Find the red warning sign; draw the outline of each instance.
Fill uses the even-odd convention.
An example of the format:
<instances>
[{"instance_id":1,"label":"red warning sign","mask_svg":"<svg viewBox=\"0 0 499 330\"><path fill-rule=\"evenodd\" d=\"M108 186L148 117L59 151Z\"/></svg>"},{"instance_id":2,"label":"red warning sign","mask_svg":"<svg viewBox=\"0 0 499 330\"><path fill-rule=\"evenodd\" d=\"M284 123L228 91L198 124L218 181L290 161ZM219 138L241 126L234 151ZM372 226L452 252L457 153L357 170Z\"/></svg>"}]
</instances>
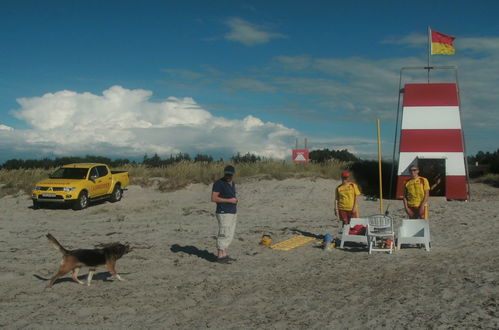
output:
<instances>
[{"instance_id":1,"label":"red warning sign","mask_svg":"<svg viewBox=\"0 0 499 330\"><path fill-rule=\"evenodd\" d=\"M292 158L294 163L305 163L309 161L309 153L308 149L293 149L292 152Z\"/></svg>"}]
</instances>

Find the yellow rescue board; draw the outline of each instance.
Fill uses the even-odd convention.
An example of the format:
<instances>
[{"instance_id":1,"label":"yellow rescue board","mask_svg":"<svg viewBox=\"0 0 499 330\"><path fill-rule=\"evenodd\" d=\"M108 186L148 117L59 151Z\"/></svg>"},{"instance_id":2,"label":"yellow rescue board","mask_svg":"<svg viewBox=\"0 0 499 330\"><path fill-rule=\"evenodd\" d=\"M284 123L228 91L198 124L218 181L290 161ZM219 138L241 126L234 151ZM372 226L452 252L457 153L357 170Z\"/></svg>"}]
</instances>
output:
<instances>
[{"instance_id":1,"label":"yellow rescue board","mask_svg":"<svg viewBox=\"0 0 499 330\"><path fill-rule=\"evenodd\" d=\"M287 251L303 245L311 241L315 240L315 238L313 237L309 237L300 235L275 244L270 247L273 249Z\"/></svg>"}]
</instances>

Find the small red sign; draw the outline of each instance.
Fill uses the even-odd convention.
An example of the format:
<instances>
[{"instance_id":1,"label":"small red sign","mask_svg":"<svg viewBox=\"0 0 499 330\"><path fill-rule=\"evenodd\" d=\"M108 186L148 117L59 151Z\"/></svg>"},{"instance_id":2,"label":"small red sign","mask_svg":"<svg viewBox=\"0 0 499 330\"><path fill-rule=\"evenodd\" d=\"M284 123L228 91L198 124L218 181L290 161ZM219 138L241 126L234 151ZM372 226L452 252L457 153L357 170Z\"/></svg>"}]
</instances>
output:
<instances>
[{"instance_id":1,"label":"small red sign","mask_svg":"<svg viewBox=\"0 0 499 330\"><path fill-rule=\"evenodd\" d=\"M308 149L294 149L292 150L292 154L293 162L296 163L305 163L309 161L309 153Z\"/></svg>"}]
</instances>

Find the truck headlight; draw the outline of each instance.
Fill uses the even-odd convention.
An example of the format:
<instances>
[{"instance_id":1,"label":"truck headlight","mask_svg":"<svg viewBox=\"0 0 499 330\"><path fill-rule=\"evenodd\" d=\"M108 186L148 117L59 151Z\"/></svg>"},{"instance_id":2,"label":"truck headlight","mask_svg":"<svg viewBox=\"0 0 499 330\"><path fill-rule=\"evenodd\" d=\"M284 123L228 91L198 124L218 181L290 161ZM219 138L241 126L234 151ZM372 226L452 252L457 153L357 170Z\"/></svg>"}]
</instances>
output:
<instances>
[{"instance_id":1,"label":"truck headlight","mask_svg":"<svg viewBox=\"0 0 499 330\"><path fill-rule=\"evenodd\" d=\"M76 187L64 187L63 190L65 192L70 192L76 190Z\"/></svg>"}]
</instances>

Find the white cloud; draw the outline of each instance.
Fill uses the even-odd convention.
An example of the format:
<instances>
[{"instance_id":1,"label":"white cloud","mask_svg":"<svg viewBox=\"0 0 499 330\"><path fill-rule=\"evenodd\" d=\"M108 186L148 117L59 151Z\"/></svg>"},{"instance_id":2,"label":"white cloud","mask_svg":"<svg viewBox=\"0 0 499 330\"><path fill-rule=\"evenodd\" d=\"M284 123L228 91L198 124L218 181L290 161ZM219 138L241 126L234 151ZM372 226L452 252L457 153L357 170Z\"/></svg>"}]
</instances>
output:
<instances>
[{"instance_id":1,"label":"white cloud","mask_svg":"<svg viewBox=\"0 0 499 330\"><path fill-rule=\"evenodd\" d=\"M215 75L204 71L212 80L205 79L200 85L205 88L224 86L224 91L232 92L238 90L260 93L267 100L273 97L278 101L258 111L272 112L273 118L277 115L290 122L303 121L302 129L308 129L307 135L314 134L313 122L343 123L355 127L361 122L372 122L378 118L395 126L398 100L399 75L402 67L427 67L427 36L422 34L412 34L401 38L382 41L383 45L391 55L387 58L378 59L362 57L315 57L311 55L276 56L266 66L257 68L253 67L244 72L222 72L217 70ZM479 150L496 150L498 120L497 115L497 107L499 96L494 90L498 83L499 69L499 38L489 37L455 37L456 56L431 56L432 66L458 66L462 121L468 150L473 153ZM405 70L402 78L402 86L407 83L425 83L427 79L427 70ZM445 70L431 70L431 82L455 82L454 71ZM403 48L414 55L410 57L396 56L400 52L391 50ZM250 101L244 107L252 107ZM360 133L352 131L352 136ZM184 80L186 84L192 81Z\"/></svg>"},{"instance_id":2,"label":"white cloud","mask_svg":"<svg viewBox=\"0 0 499 330\"><path fill-rule=\"evenodd\" d=\"M255 92L272 92L276 89L275 86L266 83L256 79L244 78L237 78L233 79L228 79L225 84L226 85L226 89L231 90L245 90Z\"/></svg>"},{"instance_id":3,"label":"white cloud","mask_svg":"<svg viewBox=\"0 0 499 330\"><path fill-rule=\"evenodd\" d=\"M472 51L474 53L499 53L499 38L487 37L483 37L481 38L464 38L456 39L455 43L457 48L464 50Z\"/></svg>"},{"instance_id":4,"label":"white cloud","mask_svg":"<svg viewBox=\"0 0 499 330\"><path fill-rule=\"evenodd\" d=\"M145 153L157 153L162 157L173 153L184 152L193 155L200 153L211 155L225 151L227 157L237 152L251 152L259 155L276 158L285 158L290 155L293 142L298 133L294 130L279 124L263 121L251 115L241 120L231 120L213 115L199 106L192 98L180 98L170 97L161 102L150 102L152 92L140 89L131 90L118 86L113 86L99 95L69 91L60 91L37 97L17 99L21 108L13 112L15 116L29 124L31 129L15 131L15 136L5 129L0 130L0 138L9 144L3 148L27 152L36 150L36 154L70 155L93 154L108 156L142 157Z\"/></svg>"},{"instance_id":5,"label":"white cloud","mask_svg":"<svg viewBox=\"0 0 499 330\"><path fill-rule=\"evenodd\" d=\"M279 56L275 58L275 61L281 65L282 65L284 69L297 70L303 70L309 68L312 62L312 58L311 57L302 55L303 56Z\"/></svg>"},{"instance_id":6,"label":"white cloud","mask_svg":"<svg viewBox=\"0 0 499 330\"><path fill-rule=\"evenodd\" d=\"M12 131L13 129L14 128L1 124L0 125L0 130L8 131Z\"/></svg>"},{"instance_id":7,"label":"white cloud","mask_svg":"<svg viewBox=\"0 0 499 330\"><path fill-rule=\"evenodd\" d=\"M428 42L428 36L417 33L413 33L413 34L408 35L401 38L391 38L381 41L382 44L407 45L406 46L413 48L419 48L423 45L424 47Z\"/></svg>"},{"instance_id":8,"label":"white cloud","mask_svg":"<svg viewBox=\"0 0 499 330\"><path fill-rule=\"evenodd\" d=\"M457 36L453 43L453 44L456 49L456 54L465 51L469 51L472 53L495 53L499 52L499 42L497 37L461 37ZM428 42L428 36L426 35L414 33L400 38L392 38L384 40L380 43L384 44L388 44L406 46L412 48L426 49Z\"/></svg>"},{"instance_id":9,"label":"white cloud","mask_svg":"<svg viewBox=\"0 0 499 330\"><path fill-rule=\"evenodd\" d=\"M279 86L277 92L287 92L296 95L313 96L312 100L318 100L314 105L306 104L300 108L313 107L320 110L316 112L317 118L363 121L371 121L376 118L394 120L396 112L399 75L401 67L422 67L428 65L425 58L408 57L374 60L359 57L343 58L282 57L276 57L275 62L285 67L286 75L276 75L272 82L266 84ZM462 47L456 46L457 56L432 56L431 63L435 66L457 66L459 71L459 83L461 95L463 123L469 128L486 127L490 129L497 126L496 112L499 101L499 94L492 92L493 86L497 86L497 77L499 73L499 38L462 38ZM413 82L426 82L427 75L425 70L404 71L402 84ZM432 82L455 82L454 71L445 70L433 70L431 76ZM424 48L424 42L418 36L414 35L402 39L413 46L419 39L420 47ZM306 65L308 74L304 74L302 68ZM482 53L479 57L472 56L476 53Z\"/></svg>"},{"instance_id":10,"label":"white cloud","mask_svg":"<svg viewBox=\"0 0 499 330\"><path fill-rule=\"evenodd\" d=\"M230 27L230 31L225 35L225 39L230 41L239 42L247 46L255 46L255 45L268 43L271 39L280 38L285 38L285 36L281 34L268 31L263 27L258 26L250 23L240 18L234 17L227 20L226 24Z\"/></svg>"}]
</instances>

